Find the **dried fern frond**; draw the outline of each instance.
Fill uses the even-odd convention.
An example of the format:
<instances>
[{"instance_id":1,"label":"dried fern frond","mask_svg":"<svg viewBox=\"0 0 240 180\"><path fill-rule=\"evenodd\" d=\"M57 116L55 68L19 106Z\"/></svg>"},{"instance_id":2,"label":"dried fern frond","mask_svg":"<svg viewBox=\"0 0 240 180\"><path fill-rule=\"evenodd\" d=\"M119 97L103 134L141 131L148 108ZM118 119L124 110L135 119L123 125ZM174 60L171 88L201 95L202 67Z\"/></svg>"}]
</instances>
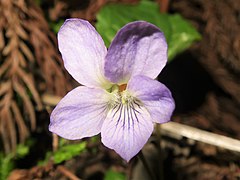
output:
<instances>
[{"instance_id":1,"label":"dried fern frond","mask_svg":"<svg viewBox=\"0 0 240 180\"><path fill-rule=\"evenodd\" d=\"M8 1L0 1L0 134L5 152L9 152L16 148L16 144L19 142L23 142L29 134L29 129L34 130L36 127L36 119L35 110L41 110L43 107L40 94L46 91L59 95L65 94L68 88L68 83L62 70L61 60L57 50L56 49L56 40L55 36L50 30L41 10L31 1L17 0L10 0Z\"/></svg>"}]
</instances>

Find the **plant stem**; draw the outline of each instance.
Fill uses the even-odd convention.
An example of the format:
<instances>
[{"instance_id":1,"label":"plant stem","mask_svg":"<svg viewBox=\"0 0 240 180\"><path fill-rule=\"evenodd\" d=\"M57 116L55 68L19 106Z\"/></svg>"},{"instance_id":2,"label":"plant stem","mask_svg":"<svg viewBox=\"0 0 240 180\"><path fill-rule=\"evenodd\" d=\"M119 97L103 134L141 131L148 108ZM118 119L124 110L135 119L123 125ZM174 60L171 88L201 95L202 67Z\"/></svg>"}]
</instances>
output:
<instances>
[{"instance_id":1,"label":"plant stem","mask_svg":"<svg viewBox=\"0 0 240 180\"><path fill-rule=\"evenodd\" d=\"M59 143L59 139L57 134L52 133L53 141L52 142L53 152L57 151L58 149Z\"/></svg>"},{"instance_id":2,"label":"plant stem","mask_svg":"<svg viewBox=\"0 0 240 180\"><path fill-rule=\"evenodd\" d=\"M160 165L159 172L159 178L160 180L164 180L164 176L163 165L164 165L163 160L163 153L161 145L161 139L162 141L161 132L161 125L157 124L156 127L157 138L157 142L156 145L157 143L158 152L158 156Z\"/></svg>"},{"instance_id":3,"label":"plant stem","mask_svg":"<svg viewBox=\"0 0 240 180\"><path fill-rule=\"evenodd\" d=\"M145 168L147 172L152 180L157 180L156 176L155 175L149 166L145 158L143 152L142 154L142 149L139 153L138 157L139 157L143 164L143 165Z\"/></svg>"}]
</instances>

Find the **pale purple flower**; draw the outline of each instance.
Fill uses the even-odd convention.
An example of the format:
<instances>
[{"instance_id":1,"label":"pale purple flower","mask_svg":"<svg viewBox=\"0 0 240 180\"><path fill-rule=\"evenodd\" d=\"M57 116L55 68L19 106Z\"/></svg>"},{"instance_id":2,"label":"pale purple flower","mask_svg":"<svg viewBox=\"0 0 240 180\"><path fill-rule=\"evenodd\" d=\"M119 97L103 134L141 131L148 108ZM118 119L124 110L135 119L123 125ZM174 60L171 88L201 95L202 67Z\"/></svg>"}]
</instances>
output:
<instances>
[{"instance_id":1,"label":"pale purple flower","mask_svg":"<svg viewBox=\"0 0 240 180\"><path fill-rule=\"evenodd\" d=\"M93 136L101 133L101 139L104 145L111 149L113 149L123 158L128 161L140 151L151 135L153 131L154 123L164 123L169 121L175 106L171 93L167 87L158 81L154 80L161 71L167 62L167 44L163 33L155 26L147 22L141 21L132 22L124 26L117 34L107 52L107 50L101 37L90 23L84 20L78 19L68 19L62 26L58 34L58 38L59 48L63 58L65 67L75 80L85 86L79 86L68 93L59 103L53 111L51 115L51 122L49 126L50 131L66 139L74 140Z\"/></svg>"}]
</instances>

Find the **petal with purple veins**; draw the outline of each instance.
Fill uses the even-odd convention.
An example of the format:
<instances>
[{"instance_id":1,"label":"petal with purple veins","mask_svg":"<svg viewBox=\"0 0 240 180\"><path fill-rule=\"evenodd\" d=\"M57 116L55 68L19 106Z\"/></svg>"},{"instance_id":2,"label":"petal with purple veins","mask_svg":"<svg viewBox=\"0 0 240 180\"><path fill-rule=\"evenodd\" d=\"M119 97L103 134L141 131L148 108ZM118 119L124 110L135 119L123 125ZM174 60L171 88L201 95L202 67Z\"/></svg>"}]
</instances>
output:
<instances>
[{"instance_id":1,"label":"petal with purple veins","mask_svg":"<svg viewBox=\"0 0 240 180\"><path fill-rule=\"evenodd\" d=\"M131 94L142 102L148 111L151 115L153 122L160 123L164 123L170 121L173 112L175 108L175 103L170 91L165 85L157 81L145 76L140 75L134 77L130 80L128 84L127 89Z\"/></svg>"},{"instance_id":2,"label":"petal with purple veins","mask_svg":"<svg viewBox=\"0 0 240 180\"><path fill-rule=\"evenodd\" d=\"M140 151L149 138L153 130L153 124L151 118L149 114L145 108L138 105L138 103L134 101L128 104L120 104L116 106L108 113L107 117L102 126L101 135L103 144L111 149L113 149L123 158L128 161Z\"/></svg>"},{"instance_id":3,"label":"petal with purple veins","mask_svg":"<svg viewBox=\"0 0 240 180\"><path fill-rule=\"evenodd\" d=\"M167 62L167 44L163 33L154 25L144 21L135 21L137 22L130 23L124 26L117 34L110 46L105 60L104 71L105 76L112 82L120 84L124 84L129 80L131 76L138 75L144 75L154 79L161 71Z\"/></svg>"},{"instance_id":4,"label":"petal with purple veins","mask_svg":"<svg viewBox=\"0 0 240 180\"><path fill-rule=\"evenodd\" d=\"M71 91L60 101L51 114L50 121L49 130L54 133L64 138L72 140L79 139L86 137L90 137L100 133L103 122L107 115L108 94L103 90L99 89L95 89L89 88L82 86L76 88Z\"/></svg>"},{"instance_id":5,"label":"petal with purple veins","mask_svg":"<svg viewBox=\"0 0 240 180\"><path fill-rule=\"evenodd\" d=\"M107 82L103 75L103 69L104 59L107 53L107 50L101 37L97 32L93 26L87 21L75 18L66 20L60 29L58 33L58 39L59 49L62 55L63 61L64 61L64 65L67 70L73 77L76 80L81 84L90 87L94 87L105 86Z\"/></svg>"}]
</instances>

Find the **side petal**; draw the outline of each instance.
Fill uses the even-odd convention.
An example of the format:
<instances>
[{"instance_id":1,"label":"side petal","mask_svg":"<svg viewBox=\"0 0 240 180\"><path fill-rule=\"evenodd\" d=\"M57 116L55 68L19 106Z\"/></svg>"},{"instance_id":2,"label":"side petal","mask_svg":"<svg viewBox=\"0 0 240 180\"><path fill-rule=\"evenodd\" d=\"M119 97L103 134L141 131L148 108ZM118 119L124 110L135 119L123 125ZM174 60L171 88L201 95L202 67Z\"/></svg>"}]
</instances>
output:
<instances>
[{"instance_id":1,"label":"side petal","mask_svg":"<svg viewBox=\"0 0 240 180\"><path fill-rule=\"evenodd\" d=\"M164 123L170 121L173 112L175 108L175 103L170 91L165 85L159 82L148 77L139 75L132 78L129 82L127 87L127 91L129 91L132 95L133 96L141 101L147 109L151 115L153 122L160 123Z\"/></svg>"},{"instance_id":2,"label":"side petal","mask_svg":"<svg viewBox=\"0 0 240 180\"><path fill-rule=\"evenodd\" d=\"M103 144L111 149L113 149L123 158L128 161L140 151L143 147L151 135L153 128L153 124L150 115L144 107L141 107L133 102L126 105L120 104L113 109L108 113L107 117L102 126L101 135Z\"/></svg>"},{"instance_id":3,"label":"side petal","mask_svg":"<svg viewBox=\"0 0 240 180\"><path fill-rule=\"evenodd\" d=\"M60 52L61 52L65 67L75 80L77 80L80 84L85 85L89 87L97 87L101 86L107 82L103 75L103 68L104 60L107 50L101 37L97 32L93 26L87 21L79 19L73 18L71 19L67 19L64 23L60 29L58 33L58 43Z\"/></svg>"},{"instance_id":4,"label":"side petal","mask_svg":"<svg viewBox=\"0 0 240 180\"><path fill-rule=\"evenodd\" d=\"M105 60L104 71L105 76L112 82L122 84L126 83L130 78L132 76L141 74L152 78L156 78L166 64L167 62L167 44L164 35L159 28L147 22L141 21L135 21L137 22L130 23L124 26L117 34L110 46Z\"/></svg>"},{"instance_id":5,"label":"side petal","mask_svg":"<svg viewBox=\"0 0 240 180\"><path fill-rule=\"evenodd\" d=\"M90 137L100 133L103 122L106 117L107 113L106 109L108 100L107 94L103 90L99 89L93 89L81 86L74 89L67 94L59 103L55 108L52 113L50 117L50 121L49 130L54 133L55 133L64 138L72 140L76 139L80 139L86 137Z\"/></svg>"}]
</instances>

